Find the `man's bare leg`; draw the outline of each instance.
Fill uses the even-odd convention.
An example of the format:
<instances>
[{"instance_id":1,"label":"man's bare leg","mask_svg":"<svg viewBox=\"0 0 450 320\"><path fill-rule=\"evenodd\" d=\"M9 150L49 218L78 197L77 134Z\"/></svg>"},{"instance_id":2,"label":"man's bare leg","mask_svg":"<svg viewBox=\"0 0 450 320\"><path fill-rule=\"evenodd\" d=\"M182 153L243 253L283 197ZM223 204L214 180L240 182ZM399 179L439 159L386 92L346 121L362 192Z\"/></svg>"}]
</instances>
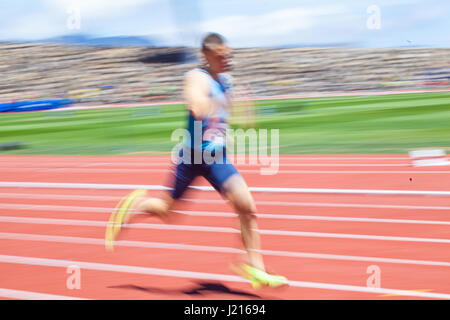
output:
<instances>
[{"instance_id":1,"label":"man's bare leg","mask_svg":"<svg viewBox=\"0 0 450 320\"><path fill-rule=\"evenodd\" d=\"M152 216L156 216L165 222L170 222L171 215L170 211L175 201L167 192L162 198L151 198L147 197L137 198L130 211L129 217L127 217L126 223L130 222L131 218L135 217L138 215L147 213Z\"/></svg>"},{"instance_id":2,"label":"man's bare leg","mask_svg":"<svg viewBox=\"0 0 450 320\"><path fill-rule=\"evenodd\" d=\"M232 204L239 216L241 227L241 235L243 244L247 252L250 265L261 270L265 271L265 268L262 255L260 251L261 247L261 243L255 214L256 212L256 207L253 199L243 178L239 175L233 175L224 183L223 187L225 196Z\"/></svg>"}]
</instances>

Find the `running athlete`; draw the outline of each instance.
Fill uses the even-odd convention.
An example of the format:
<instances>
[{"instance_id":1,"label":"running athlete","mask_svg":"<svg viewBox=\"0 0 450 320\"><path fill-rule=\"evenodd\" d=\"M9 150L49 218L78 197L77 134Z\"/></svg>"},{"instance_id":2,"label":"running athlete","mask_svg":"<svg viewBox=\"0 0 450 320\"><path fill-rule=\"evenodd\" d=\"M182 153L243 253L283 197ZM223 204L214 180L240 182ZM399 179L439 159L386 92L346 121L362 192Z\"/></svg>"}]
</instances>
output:
<instances>
[{"instance_id":1,"label":"running athlete","mask_svg":"<svg viewBox=\"0 0 450 320\"><path fill-rule=\"evenodd\" d=\"M189 111L187 128L192 138L185 140L185 144L179 155L181 160L177 165L173 179L173 189L161 198L146 198L146 190L139 189L126 196L118 205L112 214L106 233L106 248L112 248L113 241L117 238L122 225L130 221L130 217L137 213L146 213L157 216L168 223L173 203L181 197L188 187L197 176L203 176L224 197L228 199L238 214L240 220L242 241L247 252L248 262L233 267L233 270L251 281L254 289L264 286L276 287L286 284L287 280L283 277L267 273L260 250L260 238L257 228L255 203L244 180L233 165L226 158L225 141L224 136L227 125L228 110L231 104L232 82L231 78L226 72L231 70L231 49L226 43L223 37L215 33L210 33L203 39L201 52L206 62L204 67L195 69L186 73L184 84L184 95L187 107ZM205 161L203 155L206 153L221 161ZM201 140L195 139L200 128Z\"/></svg>"}]
</instances>

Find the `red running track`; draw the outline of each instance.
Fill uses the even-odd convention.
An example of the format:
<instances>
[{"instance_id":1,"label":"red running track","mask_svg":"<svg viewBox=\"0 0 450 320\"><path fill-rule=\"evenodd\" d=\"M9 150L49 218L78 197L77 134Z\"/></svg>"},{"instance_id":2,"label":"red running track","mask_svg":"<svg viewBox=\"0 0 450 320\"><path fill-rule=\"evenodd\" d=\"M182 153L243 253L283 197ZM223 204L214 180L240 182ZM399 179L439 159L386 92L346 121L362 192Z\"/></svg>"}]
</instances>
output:
<instances>
[{"instance_id":1,"label":"red running track","mask_svg":"<svg viewBox=\"0 0 450 320\"><path fill-rule=\"evenodd\" d=\"M123 232L114 252L104 251L105 225L111 210L127 190L9 187L0 187L0 298L30 299L32 293L91 299L442 299L450 298L450 236L450 200L444 196L414 196L295 193L253 193L258 209L258 221L267 268L284 275L290 280L290 286L279 290L253 290L249 284L229 271L229 264L242 256L238 222L229 205L214 191L190 191L176 207L178 219L171 225L162 224L158 219L141 217ZM279 187L438 191L450 191L449 166L413 168L405 155L281 156L279 171L276 175L264 176L259 173L260 165L242 165L238 168L250 187ZM0 182L24 182L167 185L170 175L167 156L117 156L113 157L69 156L1 156L0 161ZM68 289L67 284L71 264L80 267L80 289ZM370 266L379 271L380 289L367 288ZM196 185L207 185L206 181L198 180ZM150 191L150 195L158 195L160 191Z\"/></svg>"}]
</instances>

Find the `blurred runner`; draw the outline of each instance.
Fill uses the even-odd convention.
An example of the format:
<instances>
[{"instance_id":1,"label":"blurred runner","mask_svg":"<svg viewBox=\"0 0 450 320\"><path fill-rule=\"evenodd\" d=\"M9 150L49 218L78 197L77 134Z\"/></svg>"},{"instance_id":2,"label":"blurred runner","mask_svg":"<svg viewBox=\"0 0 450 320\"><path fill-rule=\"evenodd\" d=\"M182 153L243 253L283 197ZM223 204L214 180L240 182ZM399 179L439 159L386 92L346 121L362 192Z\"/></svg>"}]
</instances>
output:
<instances>
[{"instance_id":1,"label":"blurred runner","mask_svg":"<svg viewBox=\"0 0 450 320\"><path fill-rule=\"evenodd\" d=\"M171 209L175 201L181 197L196 177L203 176L224 197L228 199L238 214L240 220L242 241L247 253L248 262L231 266L234 271L251 281L253 287L258 288L262 286L278 287L286 284L287 280L283 276L267 274L261 253L260 239L255 215L256 209L254 201L243 178L226 157L226 135L228 110L231 106L232 84L231 76L225 73L231 70L231 49L226 43L223 37L215 33L210 33L203 39L201 52L205 61L203 67L186 72L184 86L184 95L187 107L189 111L187 129L191 137L185 140L173 178L173 190L167 193L161 198L147 198L145 190L136 190L124 198L117 206L111 216L106 233L106 245L108 249L112 249L114 241L117 237L123 224L130 222L130 218L137 213L146 213L157 216L166 222L170 222ZM212 163L205 158L205 154L214 159Z\"/></svg>"}]
</instances>

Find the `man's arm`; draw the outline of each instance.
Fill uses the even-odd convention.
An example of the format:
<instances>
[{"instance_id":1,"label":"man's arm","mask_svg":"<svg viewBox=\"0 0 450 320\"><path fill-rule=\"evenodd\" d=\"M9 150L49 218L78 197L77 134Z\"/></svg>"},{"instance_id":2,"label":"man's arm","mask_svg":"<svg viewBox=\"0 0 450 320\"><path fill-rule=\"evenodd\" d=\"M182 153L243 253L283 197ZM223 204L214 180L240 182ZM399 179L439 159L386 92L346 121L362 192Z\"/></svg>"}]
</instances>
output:
<instances>
[{"instance_id":1,"label":"man's arm","mask_svg":"<svg viewBox=\"0 0 450 320\"><path fill-rule=\"evenodd\" d=\"M195 118L199 119L203 119L209 116L211 112L211 102L209 96L209 88L206 76L201 72L195 71L191 71L186 74L184 82L184 97L187 104L189 110L193 113Z\"/></svg>"}]
</instances>

